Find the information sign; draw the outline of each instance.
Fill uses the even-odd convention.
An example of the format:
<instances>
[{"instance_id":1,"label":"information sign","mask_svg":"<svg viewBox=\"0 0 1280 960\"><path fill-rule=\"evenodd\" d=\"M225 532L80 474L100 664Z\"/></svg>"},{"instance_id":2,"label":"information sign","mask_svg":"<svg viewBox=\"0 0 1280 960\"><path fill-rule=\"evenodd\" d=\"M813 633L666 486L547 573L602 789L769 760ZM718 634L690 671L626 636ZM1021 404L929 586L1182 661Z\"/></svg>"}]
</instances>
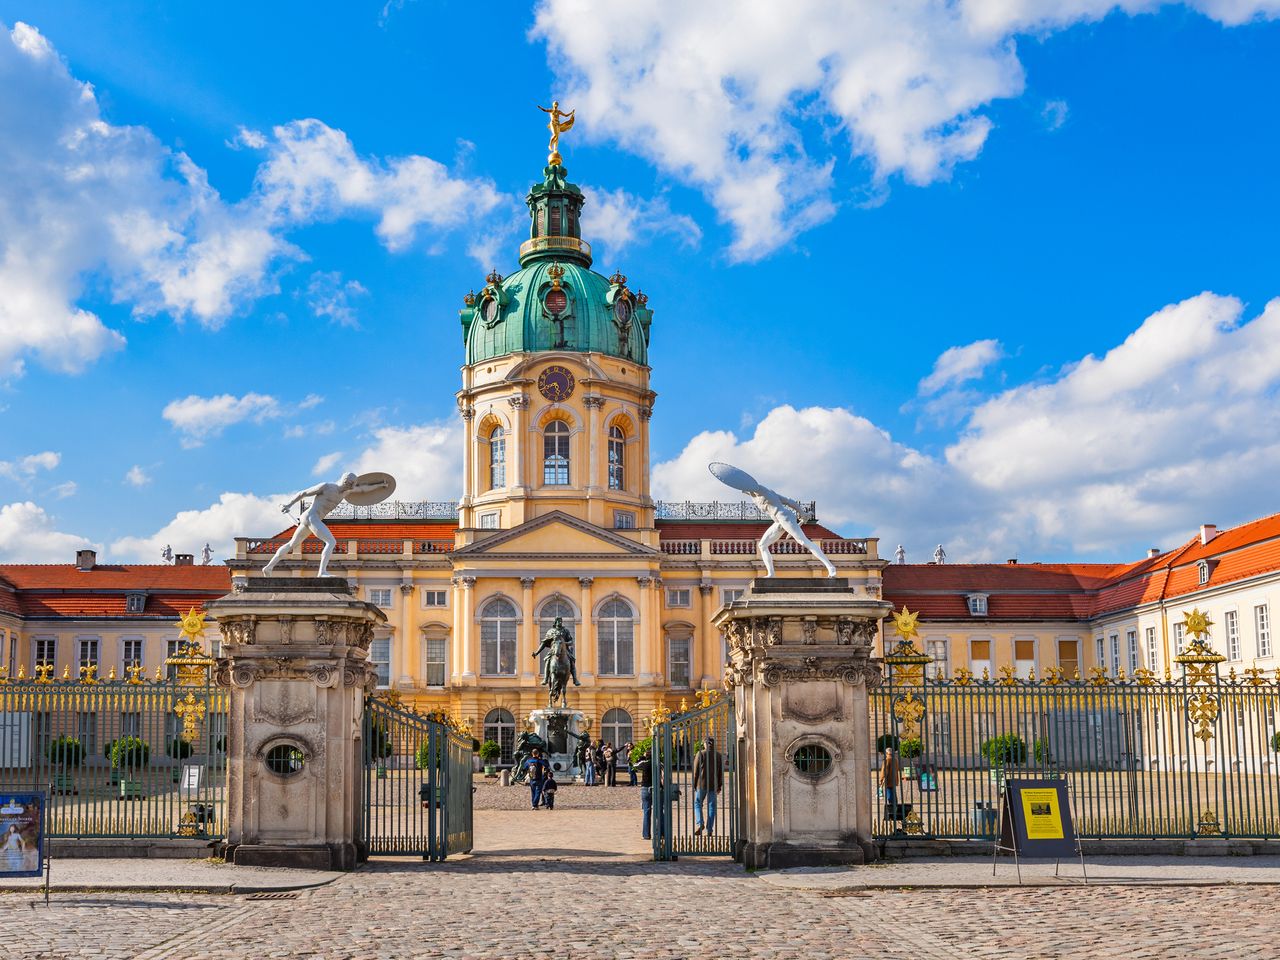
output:
<instances>
[{"instance_id":1,"label":"information sign","mask_svg":"<svg viewBox=\"0 0 1280 960\"><path fill-rule=\"evenodd\" d=\"M1001 796L1000 831L992 856L998 856L1001 851L1012 853L1016 864L1020 858L1066 859L1079 857L1084 872L1083 856L1073 825L1067 780L1012 780L1005 781Z\"/></svg>"},{"instance_id":2,"label":"information sign","mask_svg":"<svg viewBox=\"0 0 1280 960\"><path fill-rule=\"evenodd\" d=\"M43 875L45 793L13 794L0 794L0 876L13 877L37 877Z\"/></svg>"}]
</instances>

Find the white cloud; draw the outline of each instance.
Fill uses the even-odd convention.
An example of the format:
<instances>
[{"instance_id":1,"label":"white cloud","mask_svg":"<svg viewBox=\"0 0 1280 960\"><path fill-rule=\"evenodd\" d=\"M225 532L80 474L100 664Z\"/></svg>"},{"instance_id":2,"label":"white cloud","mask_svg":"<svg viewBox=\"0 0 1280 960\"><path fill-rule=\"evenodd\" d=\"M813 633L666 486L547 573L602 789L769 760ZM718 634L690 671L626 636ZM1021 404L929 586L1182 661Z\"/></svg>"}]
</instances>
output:
<instances>
[{"instance_id":1,"label":"white cloud","mask_svg":"<svg viewBox=\"0 0 1280 960\"><path fill-rule=\"evenodd\" d=\"M35 503L28 501L0 505L0 561L28 563L72 563L76 550L88 547L101 548L83 537L57 530L54 519Z\"/></svg>"},{"instance_id":2,"label":"white cloud","mask_svg":"<svg viewBox=\"0 0 1280 960\"><path fill-rule=\"evenodd\" d=\"M285 237L288 232L320 218L375 216L378 236L393 250L408 247L422 224L442 231L480 218L497 204L497 194L490 181L455 177L443 165L421 155L380 159L358 157L345 135L314 119L278 126L272 136L241 129L231 146L267 152L251 192L239 202L225 201L191 157L164 144L146 127L113 125L104 116L93 87L76 79L51 45L34 27L20 23L0 33L0 70L5 92L0 107L0 312L0 377L21 375L28 356L57 371L76 372L125 344L125 337L79 303L88 288L102 289L141 316L164 313L215 328L259 297L276 292L280 264L306 256Z\"/></svg>"},{"instance_id":3,"label":"white cloud","mask_svg":"<svg viewBox=\"0 0 1280 960\"><path fill-rule=\"evenodd\" d=\"M313 273L308 283L306 294L308 306L317 317L329 319L343 326L359 327L358 318L351 302L352 298L367 296L369 292L362 284L354 280L344 282L339 271Z\"/></svg>"},{"instance_id":4,"label":"white cloud","mask_svg":"<svg viewBox=\"0 0 1280 960\"><path fill-rule=\"evenodd\" d=\"M141 488L146 486L151 483L152 478L142 466L138 465L133 465L127 472L124 479L125 483L136 488Z\"/></svg>"},{"instance_id":5,"label":"white cloud","mask_svg":"<svg viewBox=\"0 0 1280 960\"><path fill-rule=\"evenodd\" d=\"M932 395L945 388L956 387L968 381L980 378L989 366L1004 356L1000 342L993 339L985 339L963 346L950 347L938 357L930 374L920 381L918 391L923 396Z\"/></svg>"},{"instance_id":6,"label":"white cloud","mask_svg":"<svg viewBox=\"0 0 1280 960\"><path fill-rule=\"evenodd\" d=\"M1042 35L1121 10L1133 14L1157 9L1162 0L907 0L897 3L849 3L836 0L708 0L694 5L680 0L540 0L532 36L546 40L565 103L575 106L583 135L612 139L703 191L736 232L730 255L741 260L757 259L789 243L799 232L833 215L834 163L849 153L868 162L878 188L894 176L921 185L948 178L956 165L979 155L993 124L981 111L995 100L1021 95L1025 80L1015 41L1020 34ZM1229 26L1280 14L1280 0L1190 0L1186 5ZM805 138L804 126L815 121L844 135Z\"/></svg>"},{"instance_id":7,"label":"white cloud","mask_svg":"<svg viewBox=\"0 0 1280 960\"><path fill-rule=\"evenodd\" d=\"M699 433L675 459L654 466L654 495L664 499L737 499L706 472L706 463L717 458L735 463L796 499L818 499L820 517L852 535L873 532L888 544L906 543L913 557L926 557L939 540L954 560L992 560L1011 556L1134 559L1142 546L1180 544L1205 520L1226 526L1276 512L1274 477L1280 473L1280 298L1246 323L1239 300L1205 293L1148 316L1124 342L1100 357L1087 356L1046 382L1012 387L976 406L960 433L939 458L908 447L847 409L777 407L744 439L727 432Z\"/></svg>"},{"instance_id":8,"label":"white cloud","mask_svg":"<svg viewBox=\"0 0 1280 960\"><path fill-rule=\"evenodd\" d=\"M1041 113L1042 118L1050 131L1055 131L1061 128L1067 121L1069 114L1069 108L1067 102L1063 100L1050 100L1045 103Z\"/></svg>"},{"instance_id":9,"label":"white cloud","mask_svg":"<svg viewBox=\"0 0 1280 960\"><path fill-rule=\"evenodd\" d=\"M218 435L229 426L247 420L259 423L281 416L284 412L280 403L272 396L250 392L240 397L229 394L206 397L195 395L172 401L162 410L162 415L183 435L182 444L186 447L200 446L205 440Z\"/></svg>"},{"instance_id":10,"label":"white cloud","mask_svg":"<svg viewBox=\"0 0 1280 960\"><path fill-rule=\"evenodd\" d=\"M56 499L65 499L76 494L79 485L74 481L66 481L52 488L51 492Z\"/></svg>"},{"instance_id":11,"label":"white cloud","mask_svg":"<svg viewBox=\"0 0 1280 960\"><path fill-rule=\"evenodd\" d=\"M663 196L646 199L624 191L592 187L584 188L591 200L583 208L582 233L593 245L602 245L611 257L632 244L648 242L662 235L670 236L683 249L695 248L701 243L702 231L690 216L674 213Z\"/></svg>"},{"instance_id":12,"label":"white cloud","mask_svg":"<svg viewBox=\"0 0 1280 960\"><path fill-rule=\"evenodd\" d=\"M403 500L456 500L462 485L462 431L460 426L447 422L402 427L387 426L374 430L374 443L361 453L351 468L357 474L380 471L392 474L397 479L397 488L392 497Z\"/></svg>"},{"instance_id":13,"label":"white cloud","mask_svg":"<svg viewBox=\"0 0 1280 960\"><path fill-rule=\"evenodd\" d=\"M0 476L6 476L17 481L29 481L40 471L52 471L60 464L61 455L53 451L44 451L39 453L24 456L14 461L0 461Z\"/></svg>"},{"instance_id":14,"label":"white cloud","mask_svg":"<svg viewBox=\"0 0 1280 960\"><path fill-rule=\"evenodd\" d=\"M317 459L312 469L312 476L321 476L329 473L333 468L337 464L341 461L343 455L341 451L336 451L324 455Z\"/></svg>"},{"instance_id":15,"label":"white cloud","mask_svg":"<svg viewBox=\"0 0 1280 960\"><path fill-rule=\"evenodd\" d=\"M115 540L110 547L112 558L158 564L162 549L170 544L175 552L198 554L205 543L211 543L217 557L233 556L235 536L269 536L289 526L291 521L280 511L287 495L262 497L251 494L227 492L222 494L216 502L203 509L184 510L150 536L128 536Z\"/></svg>"}]
</instances>

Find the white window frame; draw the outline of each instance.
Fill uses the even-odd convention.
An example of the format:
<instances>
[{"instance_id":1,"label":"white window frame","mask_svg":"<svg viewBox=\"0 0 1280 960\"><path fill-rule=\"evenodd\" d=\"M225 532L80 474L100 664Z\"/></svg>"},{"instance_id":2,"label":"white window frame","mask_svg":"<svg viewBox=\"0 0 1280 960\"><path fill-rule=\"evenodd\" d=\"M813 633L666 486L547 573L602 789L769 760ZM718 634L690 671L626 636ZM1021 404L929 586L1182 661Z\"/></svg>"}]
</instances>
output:
<instances>
[{"instance_id":1,"label":"white window frame","mask_svg":"<svg viewBox=\"0 0 1280 960\"><path fill-rule=\"evenodd\" d=\"M691 634L681 637L667 637L667 673L668 683L670 687L681 689L688 689L693 687L692 665L693 639ZM683 683L679 682L676 676L676 668L681 663L684 669ZM683 659L677 657L677 645L683 647Z\"/></svg>"},{"instance_id":2,"label":"white window frame","mask_svg":"<svg viewBox=\"0 0 1280 960\"><path fill-rule=\"evenodd\" d=\"M572 428L563 419L555 419L546 424L542 431L544 446L542 462L543 471L542 486L570 486L572 478Z\"/></svg>"},{"instance_id":3,"label":"white window frame","mask_svg":"<svg viewBox=\"0 0 1280 960\"><path fill-rule=\"evenodd\" d=\"M598 665L597 675L603 677L626 677L635 676L638 616L635 609L629 601L620 596L612 596L602 602L594 622ZM620 604L630 613L629 617L606 616L605 611L611 609L616 602ZM629 641L629 662L624 664L619 653ZM630 623L630 638L621 637L621 624ZM606 652L611 653L612 669L605 670Z\"/></svg>"},{"instance_id":4,"label":"white window frame","mask_svg":"<svg viewBox=\"0 0 1280 960\"><path fill-rule=\"evenodd\" d=\"M56 666L58 637L34 637L32 642L33 670L37 667L46 663L52 666ZM48 657L42 657L41 653L46 651L46 644Z\"/></svg>"},{"instance_id":5,"label":"white window frame","mask_svg":"<svg viewBox=\"0 0 1280 960\"><path fill-rule=\"evenodd\" d=\"M689 608L692 604L691 598L692 594L692 589L688 587L672 587L668 586L666 592L666 606L669 608Z\"/></svg>"},{"instance_id":6,"label":"white window frame","mask_svg":"<svg viewBox=\"0 0 1280 960\"><path fill-rule=\"evenodd\" d=\"M1120 636L1118 632L1109 633L1110 665L1110 672L1112 677L1118 677L1121 669L1121 661L1119 637Z\"/></svg>"},{"instance_id":7,"label":"white window frame","mask_svg":"<svg viewBox=\"0 0 1280 960\"><path fill-rule=\"evenodd\" d=\"M89 665L100 666L101 659L101 639L97 637L77 637L77 659L76 664L77 670ZM92 656L86 656L87 651Z\"/></svg>"},{"instance_id":8,"label":"white window frame","mask_svg":"<svg viewBox=\"0 0 1280 960\"><path fill-rule=\"evenodd\" d=\"M1223 619L1227 660L1232 661L1239 661L1241 657L1241 650L1239 624L1238 609L1225 610Z\"/></svg>"},{"instance_id":9,"label":"white window frame","mask_svg":"<svg viewBox=\"0 0 1280 960\"><path fill-rule=\"evenodd\" d=\"M741 598L746 592L746 587L725 587L721 589L721 597L722 605L726 605Z\"/></svg>"},{"instance_id":10,"label":"white window frame","mask_svg":"<svg viewBox=\"0 0 1280 960\"><path fill-rule=\"evenodd\" d=\"M131 592L126 594L126 612L132 614L140 614L145 612L146 594L138 592Z\"/></svg>"},{"instance_id":11,"label":"white window frame","mask_svg":"<svg viewBox=\"0 0 1280 960\"><path fill-rule=\"evenodd\" d=\"M130 636L121 638L121 664L122 672L133 665L142 666L144 662L145 644L145 638L141 637ZM137 645L137 658L130 658L130 645Z\"/></svg>"},{"instance_id":12,"label":"white window frame","mask_svg":"<svg viewBox=\"0 0 1280 960\"><path fill-rule=\"evenodd\" d=\"M1074 667L1070 675L1066 675L1067 679L1072 679L1080 670L1081 645L1079 638L1063 637L1056 637L1055 642L1055 651L1057 666L1066 674L1066 665L1062 656L1062 644L1067 643L1073 644L1075 655L1073 659Z\"/></svg>"},{"instance_id":13,"label":"white window frame","mask_svg":"<svg viewBox=\"0 0 1280 960\"><path fill-rule=\"evenodd\" d=\"M1138 648L1137 631L1136 627L1126 630L1126 641L1129 669L1130 676L1140 667L1140 653Z\"/></svg>"},{"instance_id":14,"label":"white window frame","mask_svg":"<svg viewBox=\"0 0 1280 960\"><path fill-rule=\"evenodd\" d=\"M1173 626L1174 644L1175 655L1183 653L1183 647L1185 639L1185 624L1182 622L1175 622Z\"/></svg>"},{"instance_id":15,"label":"white window frame","mask_svg":"<svg viewBox=\"0 0 1280 960\"><path fill-rule=\"evenodd\" d=\"M428 609L440 609L449 607L449 598L450 590L446 588L429 587L420 589L422 607ZM440 603L433 602L438 597L442 599Z\"/></svg>"},{"instance_id":16,"label":"white window frame","mask_svg":"<svg viewBox=\"0 0 1280 960\"><path fill-rule=\"evenodd\" d=\"M936 637L928 635L925 639L925 653L933 659L927 668L930 678L946 678L950 669L950 657L949 652L950 642L948 637L944 636Z\"/></svg>"},{"instance_id":17,"label":"white window frame","mask_svg":"<svg viewBox=\"0 0 1280 960\"><path fill-rule=\"evenodd\" d=\"M1269 617L1269 608L1267 603L1254 605L1254 615L1258 658L1268 658L1272 655L1271 640L1271 633Z\"/></svg>"},{"instance_id":18,"label":"white window frame","mask_svg":"<svg viewBox=\"0 0 1280 960\"><path fill-rule=\"evenodd\" d=\"M614 529L620 529L625 530L636 529L636 516L635 512L627 510L614 510L613 514L614 520Z\"/></svg>"},{"instance_id":19,"label":"white window frame","mask_svg":"<svg viewBox=\"0 0 1280 960\"><path fill-rule=\"evenodd\" d=\"M390 688L391 682L391 665L394 659L393 639L391 635L385 636L375 636L370 643L369 654L369 663L374 666L378 673L377 680L377 688L382 689ZM385 660L375 657L375 650L385 643L386 655ZM384 665L386 672L386 678L384 683L382 672Z\"/></svg>"},{"instance_id":20,"label":"white window frame","mask_svg":"<svg viewBox=\"0 0 1280 960\"><path fill-rule=\"evenodd\" d=\"M988 594L977 593L967 594L967 603L969 612L971 616L988 616Z\"/></svg>"},{"instance_id":21,"label":"white window frame","mask_svg":"<svg viewBox=\"0 0 1280 960\"><path fill-rule=\"evenodd\" d=\"M500 529L500 511L493 511L480 514L479 520L479 528L483 530L493 530Z\"/></svg>"},{"instance_id":22,"label":"white window frame","mask_svg":"<svg viewBox=\"0 0 1280 960\"><path fill-rule=\"evenodd\" d=\"M519 668L517 660L520 626L522 622L521 611L518 605L507 596L495 595L485 599L479 609L478 618L480 629L480 674L486 677L512 677L517 675ZM511 616L490 614L490 609L499 600L509 605L512 611ZM493 643L493 669L487 671L485 661L486 643ZM502 671L504 647L510 653L510 670ZM490 641L485 635L486 624L491 621L494 633Z\"/></svg>"},{"instance_id":23,"label":"white window frame","mask_svg":"<svg viewBox=\"0 0 1280 960\"><path fill-rule=\"evenodd\" d=\"M1158 670L1159 658L1159 653L1156 634L1156 628L1153 626L1147 626L1145 632L1147 649L1148 667L1153 673Z\"/></svg>"},{"instance_id":24,"label":"white window frame","mask_svg":"<svg viewBox=\"0 0 1280 960\"><path fill-rule=\"evenodd\" d=\"M1106 666L1106 657L1105 640L1104 636L1097 636L1095 639L1096 664L1105 670Z\"/></svg>"},{"instance_id":25,"label":"white window frame","mask_svg":"<svg viewBox=\"0 0 1280 960\"><path fill-rule=\"evenodd\" d=\"M367 592L370 603L382 609L391 609L393 605L393 591L391 587L370 587ZM385 602L380 601L385 596Z\"/></svg>"},{"instance_id":26,"label":"white window frame","mask_svg":"<svg viewBox=\"0 0 1280 960\"><path fill-rule=\"evenodd\" d=\"M448 680L448 651L449 645L447 637L428 637L423 638L424 673L423 678L425 686L436 689L446 687ZM430 672L432 667L438 664L440 669L440 683L431 682ZM438 644L439 658L432 658L433 648Z\"/></svg>"},{"instance_id":27,"label":"white window frame","mask_svg":"<svg viewBox=\"0 0 1280 960\"><path fill-rule=\"evenodd\" d=\"M607 486L609 490L625 491L625 449L626 441L625 434L621 428L615 424L608 429L607 436Z\"/></svg>"},{"instance_id":28,"label":"white window frame","mask_svg":"<svg viewBox=\"0 0 1280 960\"><path fill-rule=\"evenodd\" d=\"M506 487L506 441L504 428L499 425L492 428L488 437L489 451L489 489L502 489Z\"/></svg>"},{"instance_id":29,"label":"white window frame","mask_svg":"<svg viewBox=\"0 0 1280 960\"><path fill-rule=\"evenodd\" d=\"M1197 561L1198 577L1199 585L1204 585L1208 583L1210 578L1210 572L1208 562L1204 560Z\"/></svg>"},{"instance_id":30,"label":"white window frame","mask_svg":"<svg viewBox=\"0 0 1280 960\"><path fill-rule=\"evenodd\" d=\"M1038 660L1038 643L1035 637L1024 637L1013 636L1012 641L1012 651L1014 663L1015 675L1020 679L1029 679L1031 673L1036 667ZM1031 642L1032 648L1032 654L1030 659L1018 658L1017 644Z\"/></svg>"},{"instance_id":31,"label":"white window frame","mask_svg":"<svg viewBox=\"0 0 1280 960\"><path fill-rule=\"evenodd\" d=\"M975 677L981 679L985 668L988 678L994 677L995 662L994 657L995 640L991 637L970 638L968 642L969 668ZM987 643L987 655L984 659L975 656L975 643Z\"/></svg>"}]
</instances>

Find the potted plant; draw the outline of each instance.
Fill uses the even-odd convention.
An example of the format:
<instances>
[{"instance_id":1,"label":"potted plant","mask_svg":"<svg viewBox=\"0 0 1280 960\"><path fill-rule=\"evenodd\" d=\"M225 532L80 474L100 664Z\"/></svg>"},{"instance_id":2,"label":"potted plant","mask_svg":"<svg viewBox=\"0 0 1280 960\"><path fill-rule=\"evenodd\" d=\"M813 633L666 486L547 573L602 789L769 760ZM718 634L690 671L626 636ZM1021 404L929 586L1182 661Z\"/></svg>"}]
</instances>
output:
<instances>
[{"instance_id":1,"label":"potted plant","mask_svg":"<svg viewBox=\"0 0 1280 960\"><path fill-rule=\"evenodd\" d=\"M914 762L923 754L923 743L919 737L908 737L901 740L900 745L900 755L903 766L903 776L909 779L915 779L916 775Z\"/></svg>"},{"instance_id":2,"label":"potted plant","mask_svg":"<svg viewBox=\"0 0 1280 960\"><path fill-rule=\"evenodd\" d=\"M502 751L498 742L489 739L480 744L479 754L484 766L484 772L487 777L497 777L496 764L500 758Z\"/></svg>"},{"instance_id":3,"label":"potted plant","mask_svg":"<svg viewBox=\"0 0 1280 960\"><path fill-rule=\"evenodd\" d=\"M372 762L376 764L376 779L386 779L387 771L385 760L393 753L393 746L387 727L383 723L376 722L371 724L367 747L366 763Z\"/></svg>"},{"instance_id":4,"label":"potted plant","mask_svg":"<svg viewBox=\"0 0 1280 960\"><path fill-rule=\"evenodd\" d=\"M54 792L62 794L74 794L78 793L73 771L80 767L84 758L84 747L78 739L68 736L61 736L50 743L47 750L48 760L57 769L52 778Z\"/></svg>"},{"instance_id":5,"label":"potted plant","mask_svg":"<svg viewBox=\"0 0 1280 960\"><path fill-rule=\"evenodd\" d=\"M1026 744L1017 734L1007 733L985 740L980 747L980 752L989 764L991 782L1000 788L1005 778L1005 767L1024 763L1027 755Z\"/></svg>"},{"instance_id":6,"label":"potted plant","mask_svg":"<svg viewBox=\"0 0 1280 960\"><path fill-rule=\"evenodd\" d=\"M138 736L126 735L114 741L111 746L110 757L113 768L119 771L120 779L120 799L139 799L142 795L142 782L137 777L138 772L149 764L150 746Z\"/></svg>"},{"instance_id":7,"label":"potted plant","mask_svg":"<svg viewBox=\"0 0 1280 960\"><path fill-rule=\"evenodd\" d=\"M877 753L884 753L886 749L891 748L897 750L899 747L899 739L895 734L887 733L876 738L875 745Z\"/></svg>"},{"instance_id":8,"label":"potted plant","mask_svg":"<svg viewBox=\"0 0 1280 960\"><path fill-rule=\"evenodd\" d=\"M190 757L193 751L192 745L181 737L175 737L168 746L168 753L175 761L172 772L173 782L177 783L180 779L182 761Z\"/></svg>"}]
</instances>

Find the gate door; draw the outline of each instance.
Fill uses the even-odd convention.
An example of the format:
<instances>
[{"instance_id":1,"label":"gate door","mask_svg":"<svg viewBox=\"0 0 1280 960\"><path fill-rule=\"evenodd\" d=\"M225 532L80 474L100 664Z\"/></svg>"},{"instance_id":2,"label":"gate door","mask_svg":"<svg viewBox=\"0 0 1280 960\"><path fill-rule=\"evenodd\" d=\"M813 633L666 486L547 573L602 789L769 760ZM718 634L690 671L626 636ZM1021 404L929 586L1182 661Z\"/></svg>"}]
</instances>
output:
<instances>
[{"instance_id":1,"label":"gate door","mask_svg":"<svg viewBox=\"0 0 1280 960\"><path fill-rule=\"evenodd\" d=\"M404 711L379 700L369 699L366 704L363 734L365 773L363 832L368 855L415 855L431 861L443 861L450 854L469 852L472 846L472 742L444 723Z\"/></svg>"},{"instance_id":2,"label":"gate door","mask_svg":"<svg viewBox=\"0 0 1280 960\"><path fill-rule=\"evenodd\" d=\"M652 753L653 775L653 819L651 825L655 860L672 860L685 855L738 857L739 819L738 763L733 700L716 694L714 702L654 725Z\"/></svg>"}]
</instances>

